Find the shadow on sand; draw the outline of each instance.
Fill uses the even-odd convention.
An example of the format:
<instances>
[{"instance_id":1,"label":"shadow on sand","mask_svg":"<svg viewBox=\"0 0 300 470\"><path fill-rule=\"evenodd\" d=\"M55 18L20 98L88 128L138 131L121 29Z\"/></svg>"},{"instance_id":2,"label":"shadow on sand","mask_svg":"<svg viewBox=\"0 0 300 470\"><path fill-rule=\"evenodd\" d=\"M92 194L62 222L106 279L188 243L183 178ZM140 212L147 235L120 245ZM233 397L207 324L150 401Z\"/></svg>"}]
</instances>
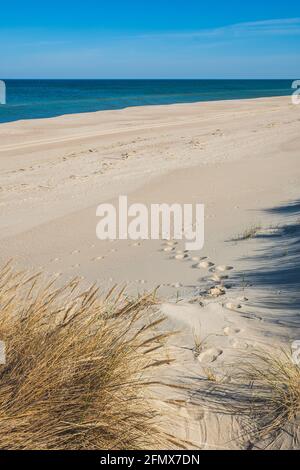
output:
<instances>
[{"instance_id":1,"label":"shadow on sand","mask_svg":"<svg viewBox=\"0 0 300 470\"><path fill-rule=\"evenodd\" d=\"M246 284L249 284L259 291L258 299L253 305L258 307L262 307L268 309L267 320L288 326L295 326L295 337L300 337L300 331L296 331L298 326L300 330L300 199L278 207L265 210L269 213L280 216L281 224L271 229L266 230L256 236L257 241L259 241L257 250L253 256L247 258L255 268L248 269L242 273L235 273L238 278L244 277Z\"/></svg>"}]
</instances>

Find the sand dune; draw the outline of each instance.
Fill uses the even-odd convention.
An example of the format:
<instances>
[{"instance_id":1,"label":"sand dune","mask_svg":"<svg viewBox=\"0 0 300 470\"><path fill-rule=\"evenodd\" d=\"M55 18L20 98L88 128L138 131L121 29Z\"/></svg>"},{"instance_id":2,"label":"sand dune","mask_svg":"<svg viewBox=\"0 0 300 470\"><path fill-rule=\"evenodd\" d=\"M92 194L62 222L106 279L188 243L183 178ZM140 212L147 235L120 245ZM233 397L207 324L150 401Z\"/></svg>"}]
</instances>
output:
<instances>
[{"instance_id":1,"label":"sand dune","mask_svg":"<svg viewBox=\"0 0 300 470\"><path fill-rule=\"evenodd\" d=\"M87 282L97 281L105 289L116 283L126 284L129 294L136 294L160 286L160 295L163 300L161 309L167 318L167 328L181 332L170 341L170 353L178 359L174 365L164 367L163 380L175 379L184 386L197 379L199 388L192 398L182 390L166 396L157 396L159 406L171 409L171 425L175 434L193 444L197 448L231 448L264 447L264 442L239 442L240 424L235 417L212 411L203 404L203 390L212 382L230 381L229 365L260 347L278 350L283 346L289 347L299 334L299 237L300 133L300 108L292 104L289 97L280 98L135 108L0 125L0 159L1 261L13 257L18 266L41 270L50 275L55 274L67 280L79 275ZM131 202L152 203L205 203L205 248L199 252L186 251L182 241L125 241L103 242L96 239L96 205L105 201L116 203L119 194L127 194ZM282 448L296 446L286 434L275 446ZM248 229L260 227L254 232Z\"/></svg>"}]
</instances>

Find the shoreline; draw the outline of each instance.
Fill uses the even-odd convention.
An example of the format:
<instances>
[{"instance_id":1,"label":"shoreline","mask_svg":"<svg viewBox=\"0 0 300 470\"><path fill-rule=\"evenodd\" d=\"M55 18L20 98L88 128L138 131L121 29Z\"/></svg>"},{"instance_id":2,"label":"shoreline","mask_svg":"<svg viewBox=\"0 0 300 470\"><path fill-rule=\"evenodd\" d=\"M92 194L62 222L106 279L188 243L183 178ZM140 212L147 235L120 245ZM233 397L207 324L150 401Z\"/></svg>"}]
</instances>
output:
<instances>
[{"instance_id":1,"label":"shoreline","mask_svg":"<svg viewBox=\"0 0 300 470\"><path fill-rule=\"evenodd\" d=\"M248 98L237 98L219 99L215 100L184 102L177 102L165 104L133 105L120 108L108 109L93 111L85 111L77 113L66 113L53 116L49 117L37 118L20 119L11 121L0 122L0 126L12 125L17 124L21 124L32 121L36 122L48 120L61 119L66 119L74 117L84 116L95 115L99 113L109 113L120 112L130 110L138 110L141 108L149 108L183 106L188 106L208 104L215 103L226 103L235 102L271 100L282 98L287 98L292 96L292 88L291 90L291 94L281 95L267 96Z\"/></svg>"},{"instance_id":2,"label":"shoreline","mask_svg":"<svg viewBox=\"0 0 300 470\"><path fill-rule=\"evenodd\" d=\"M87 113L114 110L123 110L129 107L170 105L233 100L269 98L292 95L292 88L293 78L288 79L255 79L225 80L219 79L213 80L209 79L149 80L104 80L105 86L101 85L102 80L7 80L9 96L13 97L13 103L7 105L7 109L0 109L0 121L7 122L16 122L23 120L51 118L82 113Z\"/></svg>"}]
</instances>

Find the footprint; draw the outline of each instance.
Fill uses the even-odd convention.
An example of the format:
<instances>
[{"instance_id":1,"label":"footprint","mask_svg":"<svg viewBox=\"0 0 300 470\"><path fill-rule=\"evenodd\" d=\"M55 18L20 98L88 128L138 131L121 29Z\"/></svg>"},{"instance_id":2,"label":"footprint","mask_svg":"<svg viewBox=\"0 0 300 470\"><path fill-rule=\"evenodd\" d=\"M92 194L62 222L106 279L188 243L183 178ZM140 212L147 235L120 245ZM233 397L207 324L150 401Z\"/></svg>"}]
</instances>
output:
<instances>
[{"instance_id":1,"label":"footprint","mask_svg":"<svg viewBox=\"0 0 300 470\"><path fill-rule=\"evenodd\" d=\"M225 327L223 331L226 336L233 336L238 334L242 331L238 328L236 328L229 326L227 327Z\"/></svg>"},{"instance_id":2,"label":"footprint","mask_svg":"<svg viewBox=\"0 0 300 470\"><path fill-rule=\"evenodd\" d=\"M199 267L206 269L207 269L214 266L214 263L207 261L203 261L199 263Z\"/></svg>"},{"instance_id":3,"label":"footprint","mask_svg":"<svg viewBox=\"0 0 300 470\"><path fill-rule=\"evenodd\" d=\"M222 296L226 294L226 291L224 287L221 287L217 286L210 289L209 288L208 295L210 295L212 297L218 297Z\"/></svg>"},{"instance_id":4,"label":"footprint","mask_svg":"<svg viewBox=\"0 0 300 470\"><path fill-rule=\"evenodd\" d=\"M219 266L218 267L217 265L216 270L220 272L224 272L229 271L235 269L232 266L222 265Z\"/></svg>"},{"instance_id":5,"label":"footprint","mask_svg":"<svg viewBox=\"0 0 300 470\"><path fill-rule=\"evenodd\" d=\"M231 302L227 302L229 303L224 304L224 307L229 310L233 310L234 311L242 308L242 305L240 304L235 304Z\"/></svg>"},{"instance_id":6,"label":"footprint","mask_svg":"<svg viewBox=\"0 0 300 470\"><path fill-rule=\"evenodd\" d=\"M216 129L215 131L210 134L213 136L223 136L224 134L221 129Z\"/></svg>"},{"instance_id":7,"label":"footprint","mask_svg":"<svg viewBox=\"0 0 300 470\"><path fill-rule=\"evenodd\" d=\"M104 256L99 256L95 258L94 257L92 261L99 261L104 259Z\"/></svg>"},{"instance_id":8,"label":"footprint","mask_svg":"<svg viewBox=\"0 0 300 470\"><path fill-rule=\"evenodd\" d=\"M206 269L210 268L214 266L214 263L212 263L208 261L203 261L193 266L194 268L199 269Z\"/></svg>"},{"instance_id":9,"label":"footprint","mask_svg":"<svg viewBox=\"0 0 300 470\"><path fill-rule=\"evenodd\" d=\"M249 300L247 297L243 296L238 299L238 300L242 302L248 302Z\"/></svg>"},{"instance_id":10,"label":"footprint","mask_svg":"<svg viewBox=\"0 0 300 470\"><path fill-rule=\"evenodd\" d=\"M188 254L184 254L185 253L181 254L177 254L175 257L176 260L184 260L188 258Z\"/></svg>"},{"instance_id":11,"label":"footprint","mask_svg":"<svg viewBox=\"0 0 300 470\"><path fill-rule=\"evenodd\" d=\"M221 356L223 354L223 350L215 348L209 348L201 353L198 357L199 362L203 363L203 362L207 363L211 363L216 361L220 355Z\"/></svg>"},{"instance_id":12,"label":"footprint","mask_svg":"<svg viewBox=\"0 0 300 470\"><path fill-rule=\"evenodd\" d=\"M166 245L173 247L174 247L179 244L177 243L179 242L174 241L170 240L172 241L168 241L167 240Z\"/></svg>"},{"instance_id":13,"label":"footprint","mask_svg":"<svg viewBox=\"0 0 300 470\"><path fill-rule=\"evenodd\" d=\"M171 246L168 246L164 248L163 251L166 252L171 252L175 250L175 248Z\"/></svg>"},{"instance_id":14,"label":"footprint","mask_svg":"<svg viewBox=\"0 0 300 470\"><path fill-rule=\"evenodd\" d=\"M79 250L75 250L71 252L72 255L80 253L80 251Z\"/></svg>"},{"instance_id":15,"label":"footprint","mask_svg":"<svg viewBox=\"0 0 300 470\"><path fill-rule=\"evenodd\" d=\"M180 288L184 286L182 284L178 282L178 283L171 284L171 287L179 289L177 288Z\"/></svg>"},{"instance_id":16,"label":"footprint","mask_svg":"<svg viewBox=\"0 0 300 470\"><path fill-rule=\"evenodd\" d=\"M228 279L228 276L226 275L218 275L217 274L213 275L210 279L211 281L218 282L222 282L224 280Z\"/></svg>"},{"instance_id":17,"label":"footprint","mask_svg":"<svg viewBox=\"0 0 300 470\"><path fill-rule=\"evenodd\" d=\"M249 344L246 342L240 341L236 339L231 339L229 343L233 348L242 350L242 349L244 350L249 348Z\"/></svg>"}]
</instances>

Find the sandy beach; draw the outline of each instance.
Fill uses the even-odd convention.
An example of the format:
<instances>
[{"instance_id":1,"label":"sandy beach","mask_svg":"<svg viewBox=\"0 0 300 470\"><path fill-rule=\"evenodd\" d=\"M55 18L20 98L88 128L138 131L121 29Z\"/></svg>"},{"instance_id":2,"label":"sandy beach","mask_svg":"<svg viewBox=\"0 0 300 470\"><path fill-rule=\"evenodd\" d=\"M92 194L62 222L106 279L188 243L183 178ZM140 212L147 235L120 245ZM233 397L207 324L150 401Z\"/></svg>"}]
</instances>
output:
<instances>
[{"instance_id":1,"label":"sandy beach","mask_svg":"<svg viewBox=\"0 0 300 470\"><path fill-rule=\"evenodd\" d=\"M140 107L0 124L0 209L1 213L0 260L2 264L12 258L16 267L60 276L58 282L80 276L87 285L94 282L107 291L115 284L126 287L128 294L135 295L159 287L160 309L167 319L164 328L179 332L169 340L169 354L177 358L174 364L163 366L159 379L187 386L197 377L199 387L192 397L184 389L168 392L168 397L155 389L158 407L169 409L170 421L167 425L175 435L188 442L190 448L210 449L263 448L267 443L259 441L243 442L239 439L240 423L238 418L206 408L202 398L211 376L215 382L231 385L230 367L243 355L264 347L277 351L299 339L299 301L300 273L299 263L300 107L292 104L290 97ZM144 241L99 241L96 237L96 207L103 202L117 203L118 195L127 195L130 202L151 203L203 203L205 207L205 245L202 251L185 253L184 242ZM283 448L300 447L287 431L275 442L267 442L270 447Z\"/></svg>"}]
</instances>

